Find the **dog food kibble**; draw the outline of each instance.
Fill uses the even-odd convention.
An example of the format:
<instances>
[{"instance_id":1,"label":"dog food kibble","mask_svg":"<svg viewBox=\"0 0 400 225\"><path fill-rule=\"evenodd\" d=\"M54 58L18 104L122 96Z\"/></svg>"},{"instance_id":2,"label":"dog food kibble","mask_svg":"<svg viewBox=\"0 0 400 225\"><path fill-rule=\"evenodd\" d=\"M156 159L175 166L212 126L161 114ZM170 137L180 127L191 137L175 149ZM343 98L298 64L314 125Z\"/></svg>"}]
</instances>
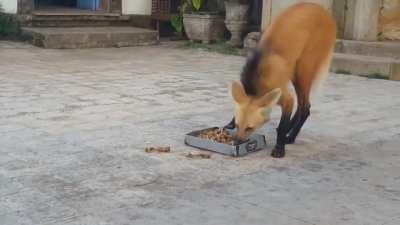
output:
<instances>
[{"instance_id":1,"label":"dog food kibble","mask_svg":"<svg viewBox=\"0 0 400 225\"><path fill-rule=\"evenodd\" d=\"M233 145L234 142L232 136L224 129L213 129L215 130L210 130L200 134L200 136L201 138L210 140L226 144Z\"/></svg>"},{"instance_id":2,"label":"dog food kibble","mask_svg":"<svg viewBox=\"0 0 400 225\"><path fill-rule=\"evenodd\" d=\"M160 153L169 153L171 151L170 147L147 147L146 149L145 147L145 152L147 153L151 153L155 152Z\"/></svg>"},{"instance_id":3,"label":"dog food kibble","mask_svg":"<svg viewBox=\"0 0 400 225\"><path fill-rule=\"evenodd\" d=\"M188 158L193 159L210 159L211 157L211 155L210 154L202 153L189 153L185 156Z\"/></svg>"}]
</instances>

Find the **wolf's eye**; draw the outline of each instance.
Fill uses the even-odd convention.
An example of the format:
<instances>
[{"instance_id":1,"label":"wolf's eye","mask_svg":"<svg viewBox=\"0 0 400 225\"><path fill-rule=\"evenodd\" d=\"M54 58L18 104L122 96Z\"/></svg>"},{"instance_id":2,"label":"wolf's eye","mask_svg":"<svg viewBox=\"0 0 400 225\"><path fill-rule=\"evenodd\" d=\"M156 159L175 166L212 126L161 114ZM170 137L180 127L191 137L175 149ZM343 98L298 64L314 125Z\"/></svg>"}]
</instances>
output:
<instances>
[{"instance_id":1,"label":"wolf's eye","mask_svg":"<svg viewBox=\"0 0 400 225\"><path fill-rule=\"evenodd\" d=\"M254 128L252 127L248 127L244 130L247 132L250 132L254 130Z\"/></svg>"}]
</instances>

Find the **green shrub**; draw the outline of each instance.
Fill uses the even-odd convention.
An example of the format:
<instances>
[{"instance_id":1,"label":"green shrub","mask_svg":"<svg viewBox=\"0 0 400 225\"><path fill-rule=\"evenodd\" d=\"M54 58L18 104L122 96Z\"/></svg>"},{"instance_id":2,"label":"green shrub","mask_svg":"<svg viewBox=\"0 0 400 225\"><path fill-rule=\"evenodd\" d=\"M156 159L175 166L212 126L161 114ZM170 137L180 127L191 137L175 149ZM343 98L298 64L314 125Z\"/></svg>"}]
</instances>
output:
<instances>
[{"instance_id":1,"label":"green shrub","mask_svg":"<svg viewBox=\"0 0 400 225\"><path fill-rule=\"evenodd\" d=\"M181 35L183 34L184 27L183 24L183 14L186 13L197 13L218 14L222 14L221 5L224 2L221 0L183 0L180 6L179 7L179 13L176 15L172 16L171 21L170 19L171 24L177 33Z\"/></svg>"},{"instance_id":2,"label":"green shrub","mask_svg":"<svg viewBox=\"0 0 400 225\"><path fill-rule=\"evenodd\" d=\"M180 15L175 15L171 17L171 23L177 33L181 35L183 32L183 16L179 14Z\"/></svg>"}]
</instances>

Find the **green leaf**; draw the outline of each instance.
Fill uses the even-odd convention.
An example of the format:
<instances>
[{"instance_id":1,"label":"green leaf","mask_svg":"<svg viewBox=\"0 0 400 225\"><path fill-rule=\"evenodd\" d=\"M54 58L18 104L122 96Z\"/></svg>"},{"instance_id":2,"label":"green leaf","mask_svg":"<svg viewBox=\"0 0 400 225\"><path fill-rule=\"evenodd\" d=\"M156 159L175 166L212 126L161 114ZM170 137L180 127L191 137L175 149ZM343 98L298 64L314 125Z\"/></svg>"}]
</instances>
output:
<instances>
[{"instance_id":1,"label":"green leaf","mask_svg":"<svg viewBox=\"0 0 400 225\"><path fill-rule=\"evenodd\" d=\"M183 31L183 17L180 15L175 15L171 17L171 23L174 28L178 33L182 33Z\"/></svg>"},{"instance_id":2,"label":"green leaf","mask_svg":"<svg viewBox=\"0 0 400 225\"><path fill-rule=\"evenodd\" d=\"M203 1L201 0L192 0L192 4L196 11L199 11L202 5Z\"/></svg>"}]
</instances>

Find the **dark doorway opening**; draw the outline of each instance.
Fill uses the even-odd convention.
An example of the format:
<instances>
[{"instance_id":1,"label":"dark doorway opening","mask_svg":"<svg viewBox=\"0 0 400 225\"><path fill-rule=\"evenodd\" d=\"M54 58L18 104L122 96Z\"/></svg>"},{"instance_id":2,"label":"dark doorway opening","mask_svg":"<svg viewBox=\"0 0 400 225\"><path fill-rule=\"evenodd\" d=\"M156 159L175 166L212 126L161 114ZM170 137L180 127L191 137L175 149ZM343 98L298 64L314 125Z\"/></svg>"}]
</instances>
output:
<instances>
[{"instance_id":1,"label":"dark doorway opening","mask_svg":"<svg viewBox=\"0 0 400 225\"><path fill-rule=\"evenodd\" d=\"M35 10L44 11L72 12L76 12L84 10L85 11L92 11L102 12L109 11L109 7L111 6L111 3L117 2L119 1L105 0L35 0Z\"/></svg>"},{"instance_id":2,"label":"dark doorway opening","mask_svg":"<svg viewBox=\"0 0 400 225\"><path fill-rule=\"evenodd\" d=\"M57 7L61 7L76 8L77 6L77 0L35 0L35 7L38 8L42 8Z\"/></svg>"},{"instance_id":3,"label":"dark doorway opening","mask_svg":"<svg viewBox=\"0 0 400 225\"><path fill-rule=\"evenodd\" d=\"M250 32L255 31L260 31L262 18L262 4L263 4L262 0L253 0L255 1L250 1L249 18Z\"/></svg>"}]
</instances>

